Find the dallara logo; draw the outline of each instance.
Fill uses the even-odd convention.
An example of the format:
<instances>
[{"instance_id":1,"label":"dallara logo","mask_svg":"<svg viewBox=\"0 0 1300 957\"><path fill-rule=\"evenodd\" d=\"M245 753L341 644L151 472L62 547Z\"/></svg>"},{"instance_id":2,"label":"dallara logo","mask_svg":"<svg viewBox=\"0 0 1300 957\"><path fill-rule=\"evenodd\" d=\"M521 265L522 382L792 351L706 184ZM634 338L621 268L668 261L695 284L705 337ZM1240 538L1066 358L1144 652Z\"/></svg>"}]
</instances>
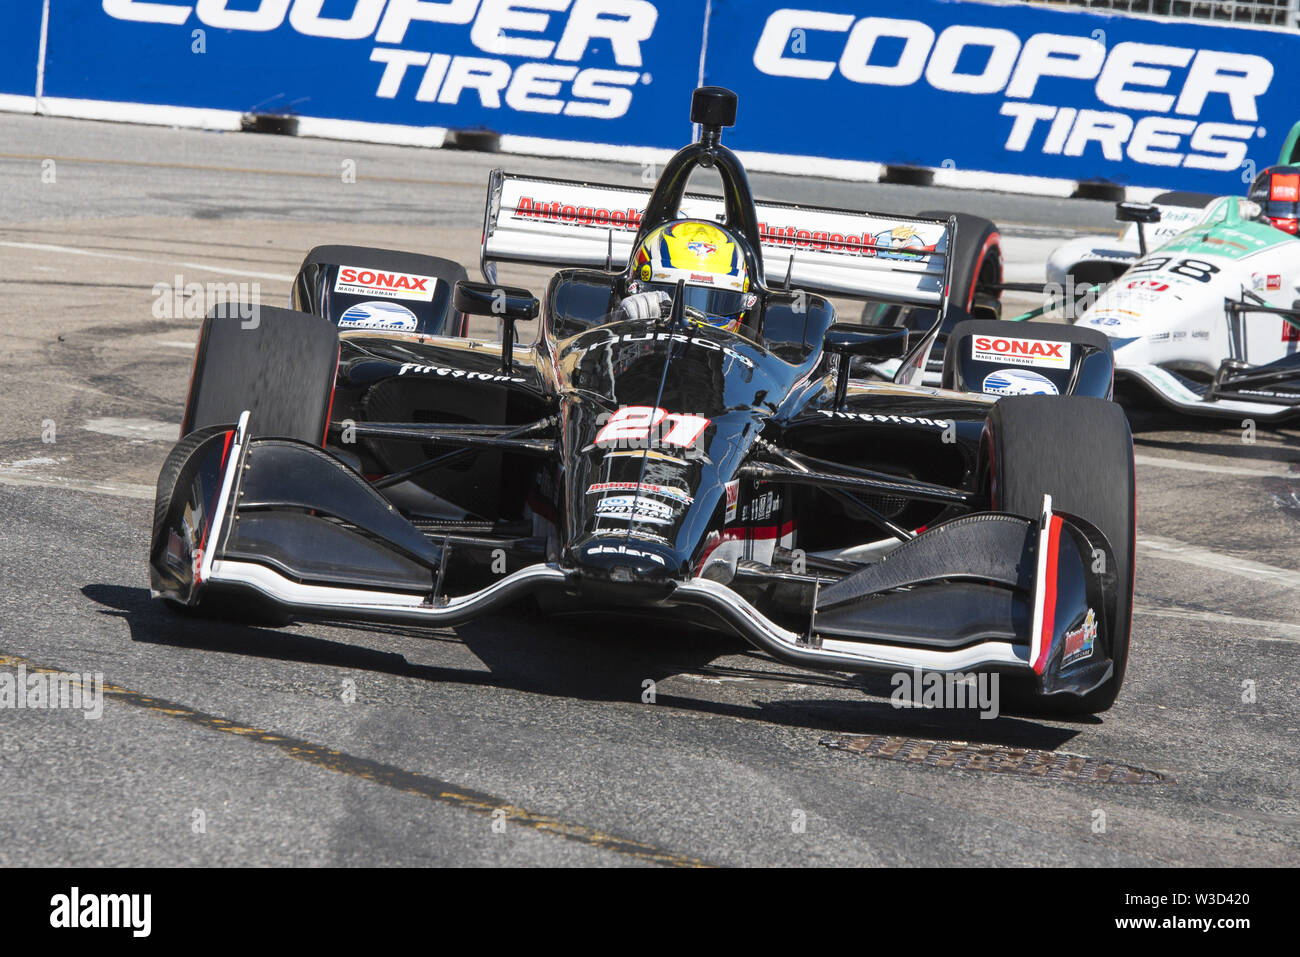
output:
<instances>
[{"instance_id":1,"label":"dallara logo","mask_svg":"<svg viewBox=\"0 0 1300 957\"><path fill-rule=\"evenodd\" d=\"M443 0L198 0L190 4L161 0L102 0L104 12L116 19L158 24L206 26L217 29L266 33L284 25L304 36L373 43L370 60L379 65L375 96L451 105L477 100L486 108L612 120L624 115L632 103L633 88L642 80L642 43L652 36L659 13L649 0ZM484 56L420 49L408 41L408 31L422 24L442 25L438 32L423 31L425 42L451 28L454 45L464 49L466 43ZM594 48L613 63L582 67Z\"/></svg>"},{"instance_id":2,"label":"dallara logo","mask_svg":"<svg viewBox=\"0 0 1300 957\"><path fill-rule=\"evenodd\" d=\"M1089 144L1096 143L1107 160L1206 170L1232 170L1245 160L1248 141L1259 134L1257 99L1268 91L1275 71L1268 58L1251 54L1134 42L1106 44L1103 38L1040 32L1023 37L1007 29L956 24L939 31L922 21L783 8L769 15L752 57L755 68L768 75L826 81L836 75L850 82L897 88L923 83L940 92L1002 96L1001 115L1007 118L1004 148L1015 153L1033 149L1046 155L1082 156ZM1073 106L1043 101L1042 87L1077 90ZM838 59L808 55L807 37L815 32L821 50L832 37ZM1224 121L1201 121L1208 109Z\"/></svg>"}]
</instances>

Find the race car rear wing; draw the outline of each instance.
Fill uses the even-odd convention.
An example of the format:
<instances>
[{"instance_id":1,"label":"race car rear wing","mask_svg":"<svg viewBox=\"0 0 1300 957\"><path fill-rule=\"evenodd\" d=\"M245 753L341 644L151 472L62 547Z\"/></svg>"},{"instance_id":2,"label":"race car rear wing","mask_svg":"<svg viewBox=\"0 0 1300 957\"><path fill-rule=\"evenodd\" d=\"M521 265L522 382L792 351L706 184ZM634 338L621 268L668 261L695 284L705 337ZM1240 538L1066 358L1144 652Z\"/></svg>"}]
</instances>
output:
<instances>
[{"instance_id":1,"label":"race car rear wing","mask_svg":"<svg viewBox=\"0 0 1300 957\"><path fill-rule=\"evenodd\" d=\"M775 203L756 203L762 257L769 286L835 296L940 308L946 304L952 225L942 220ZM619 270L627 263L651 191L548 178L519 176L496 169L490 174L481 251L481 268L487 281L496 283L496 263L506 262ZM680 215L722 222L725 214L722 198L686 193Z\"/></svg>"}]
</instances>

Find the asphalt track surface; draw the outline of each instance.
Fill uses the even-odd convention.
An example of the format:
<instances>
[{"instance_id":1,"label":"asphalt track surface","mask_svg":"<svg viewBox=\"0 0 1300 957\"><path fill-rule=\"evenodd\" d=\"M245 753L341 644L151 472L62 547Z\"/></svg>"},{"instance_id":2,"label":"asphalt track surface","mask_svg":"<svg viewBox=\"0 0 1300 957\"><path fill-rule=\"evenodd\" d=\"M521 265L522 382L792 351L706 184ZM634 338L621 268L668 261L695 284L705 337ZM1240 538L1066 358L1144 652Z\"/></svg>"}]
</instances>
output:
<instances>
[{"instance_id":1,"label":"asphalt track surface","mask_svg":"<svg viewBox=\"0 0 1300 957\"><path fill-rule=\"evenodd\" d=\"M313 244L343 242L415 249L460 259L474 270L486 172L493 166L637 185L641 167L0 116L0 674L43 668L103 675L108 687L101 719L66 710L0 710L0 865L507 864L927 865L1206 864L1277 866L1299 863L1300 431L1260 428L1249 444L1235 423L1203 425L1144 410L1134 414L1139 465L1137 611L1129 676L1118 705L1101 717L1069 722L892 708L888 681L799 672L764 659L736 638L651 624L541 620L506 615L447 630L298 624L276 630L177 617L150 599L145 565L153 482L180 418L198 320L154 315L157 283L258 282L264 302L284 303L298 262ZM1036 279L1053 241L1110 226L1108 204L756 176L759 195L899 211L946 208L988 215L1002 224L1013 279ZM1155 773L1156 783L1128 784L933 766L830 748L823 741L859 735L911 739L902 752L918 757L953 741L1072 754ZM343 182L344 161L355 163L356 183ZM655 681L655 702L642 701L645 681Z\"/></svg>"}]
</instances>

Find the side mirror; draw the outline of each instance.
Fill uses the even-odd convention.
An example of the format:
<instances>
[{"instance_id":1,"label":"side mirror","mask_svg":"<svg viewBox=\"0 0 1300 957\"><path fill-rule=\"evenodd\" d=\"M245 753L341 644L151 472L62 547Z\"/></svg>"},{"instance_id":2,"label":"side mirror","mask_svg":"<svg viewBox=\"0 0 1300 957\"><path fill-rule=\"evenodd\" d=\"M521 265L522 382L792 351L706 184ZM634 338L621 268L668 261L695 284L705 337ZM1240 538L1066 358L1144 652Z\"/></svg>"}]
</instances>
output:
<instances>
[{"instance_id":1,"label":"side mirror","mask_svg":"<svg viewBox=\"0 0 1300 957\"><path fill-rule=\"evenodd\" d=\"M453 304L458 311L471 315L494 316L511 321L524 321L536 318L540 310L539 301L527 289L495 285L467 280L460 280L455 283L453 294Z\"/></svg>"},{"instance_id":2,"label":"side mirror","mask_svg":"<svg viewBox=\"0 0 1300 957\"><path fill-rule=\"evenodd\" d=\"M853 357L867 357L878 360L897 358L907 355L909 331L906 327L890 326L867 326L849 323L836 323L831 325L824 339L824 350L840 357L835 396L835 409L842 409L845 404Z\"/></svg>"},{"instance_id":3,"label":"side mirror","mask_svg":"<svg viewBox=\"0 0 1300 957\"><path fill-rule=\"evenodd\" d=\"M827 332L824 341L824 351L848 357L866 356L878 359L898 358L906 354L909 330L905 327L895 326L871 326L849 323L833 323Z\"/></svg>"},{"instance_id":4,"label":"side mirror","mask_svg":"<svg viewBox=\"0 0 1300 957\"><path fill-rule=\"evenodd\" d=\"M1120 222L1129 222L1136 223L1138 227L1139 251L1141 256L1146 256L1148 250L1145 233L1143 226L1158 223L1161 219L1161 213L1158 207L1148 204L1129 202L1118 202L1116 206L1116 219Z\"/></svg>"},{"instance_id":5,"label":"side mirror","mask_svg":"<svg viewBox=\"0 0 1300 957\"><path fill-rule=\"evenodd\" d=\"M540 312L540 302L528 290L517 287L508 287L458 279L453 288L453 305L460 312L471 315L495 316L502 320L502 371L508 375L513 370L513 352L515 340L515 322L535 319Z\"/></svg>"},{"instance_id":6,"label":"side mirror","mask_svg":"<svg viewBox=\"0 0 1300 957\"><path fill-rule=\"evenodd\" d=\"M1116 206L1116 220L1120 222L1133 222L1143 224L1153 224L1161 221L1161 210L1155 205L1132 202L1118 202Z\"/></svg>"}]
</instances>

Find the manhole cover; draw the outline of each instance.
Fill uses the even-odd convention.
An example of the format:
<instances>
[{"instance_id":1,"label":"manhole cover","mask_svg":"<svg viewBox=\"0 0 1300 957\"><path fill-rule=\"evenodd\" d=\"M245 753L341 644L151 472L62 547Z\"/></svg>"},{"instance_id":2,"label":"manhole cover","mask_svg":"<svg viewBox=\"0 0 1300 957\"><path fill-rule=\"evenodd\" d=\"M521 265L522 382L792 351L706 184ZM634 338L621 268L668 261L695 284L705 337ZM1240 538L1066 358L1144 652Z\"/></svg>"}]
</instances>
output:
<instances>
[{"instance_id":1,"label":"manhole cover","mask_svg":"<svg viewBox=\"0 0 1300 957\"><path fill-rule=\"evenodd\" d=\"M1157 784L1168 780L1163 774L1112 761L1065 753L953 741L940 741L880 735L827 735L819 743L830 748L879 758L935 767L1022 775L1054 780L1125 784Z\"/></svg>"}]
</instances>

